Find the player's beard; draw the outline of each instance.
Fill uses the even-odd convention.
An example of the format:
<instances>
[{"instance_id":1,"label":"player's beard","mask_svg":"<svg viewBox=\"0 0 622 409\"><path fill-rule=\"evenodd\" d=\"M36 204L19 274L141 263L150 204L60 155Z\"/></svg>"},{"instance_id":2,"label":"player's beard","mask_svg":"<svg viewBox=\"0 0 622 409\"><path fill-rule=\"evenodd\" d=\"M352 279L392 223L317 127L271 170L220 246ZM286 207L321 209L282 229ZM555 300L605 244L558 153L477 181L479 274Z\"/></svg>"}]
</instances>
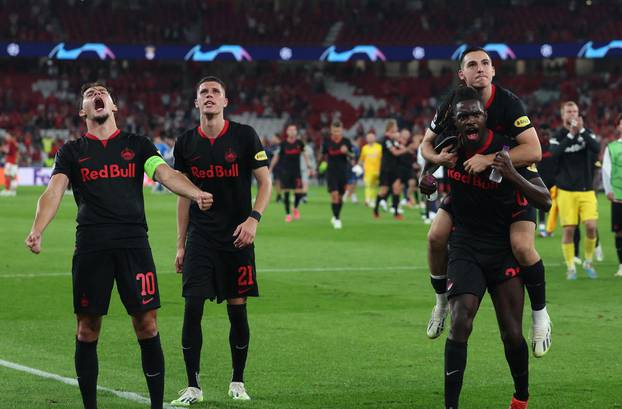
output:
<instances>
[{"instance_id":1,"label":"player's beard","mask_svg":"<svg viewBox=\"0 0 622 409\"><path fill-rule=\"evenodd\" d=\"M104 124L108 119L110 115L107 113L100 116L94 116L92 119L100 125Z\"/></svg>"}]
</instances>

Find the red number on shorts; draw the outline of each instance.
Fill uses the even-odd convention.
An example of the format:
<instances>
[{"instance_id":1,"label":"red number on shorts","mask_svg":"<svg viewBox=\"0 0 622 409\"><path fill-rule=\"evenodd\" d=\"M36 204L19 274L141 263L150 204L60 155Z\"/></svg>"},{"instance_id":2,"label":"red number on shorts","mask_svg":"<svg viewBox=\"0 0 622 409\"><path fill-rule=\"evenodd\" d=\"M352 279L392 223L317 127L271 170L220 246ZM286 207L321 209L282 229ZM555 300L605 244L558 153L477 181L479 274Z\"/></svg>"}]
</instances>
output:
<instances>
[{"instance_id":1,"label":"red number on shorts","mask_svg":"<svg viewBox=\"0 0 622 409\"><path fill-rule=\"evenodd\" d=\"M142 296L150 295L154 295L156 290L154 272L148 272L144 274L142 273L136 273L136 280L140 280L142 288L141 295Z\"/></svg>"},{"instance_id":2,"label":"red number on shorts","mask_svg":"<svg viewBox=\"0 0 622 409\"><path fill-rule=\"evenodd\" d=\"M238 285L241 286L252 286L254 283L252 275L252 268L251 264L246 266L240 266L238 269L239 274L240 272L238 279Z\"/></svg>"},{"instance_id":3,"label":"red number on shorts","mask_svg":"<svg viewBox=\"0 0 622 409\"><path fill-rule=\"evenodd\" d=\"M516 191L516 200L518 205L521 206L526 206L528 203L527 199L518 191Z\"/></svg>"}]
</instances>

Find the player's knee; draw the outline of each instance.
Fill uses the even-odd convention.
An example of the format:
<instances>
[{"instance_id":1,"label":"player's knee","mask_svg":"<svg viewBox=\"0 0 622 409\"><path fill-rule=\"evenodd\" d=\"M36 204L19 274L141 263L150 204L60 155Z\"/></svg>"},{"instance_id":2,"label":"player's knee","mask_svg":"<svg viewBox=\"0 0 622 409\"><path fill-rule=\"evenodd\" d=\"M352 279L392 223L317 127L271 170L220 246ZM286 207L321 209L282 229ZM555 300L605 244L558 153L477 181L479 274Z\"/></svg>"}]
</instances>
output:
<instances>
[{"instance_id":1,"label":"player's knee","mask_svg":"<svg viewBox=\"0 0 622 409\"><path fill-rule=\"evenodd\" d=\"M531 265L538 261L539 257L534 247L529 243L524 242L520 241L512 241L512 251L519 264L524 265Z\"/></svg>"},{"instance_id":2,"label":"player's knee","mask_svg":"<svg viewBox=\"0 0 622 409\"><path fill-rule=\"evenodd\" d=\"M184 316L184 320L187 322L196 323L201 321L203 312L204 304L204 299L197 297L187 297L185 303Z\"/></svg>"},{"instance_id":3,"label":"player's knee","mask_svg":"<svg viewBox=\"0 0 622 409\"><path fill-rule=\"evenodd\" d=\"M586 222L586 235L591 238L597 237L596 236L596 230L597 230L595 222Z\"/></svg>"},{"instance_id":4,"label":"player's knee","mask_svg":"<svg viewBox=\"0 0 622 409\"><path fill-rule=\"evenodd\" d=\"M521 345L523 341L523 336L521 327L518 325L512 325L503 329L501 332L501 337L503 342L505 346L511 349L515 349Z\"/></svg>"},{"instance_id":5,"label":"player's knee","mask_svg":"<svg viewBox=\"0 0 622 409\"><path fill-rule=\"evenodd\" d=\"M452 339L459 342L466 342L472 332L474 315L469 309L463 307L453 308L455 306L452 306L452 310L451 329Z\"/></svg>"},{"instance_id":6,"label":"player's knee","mask_svg":"<svg viewBox=\"0 0 622 409\"><path fill-rule=\"evenodd\" d=\"M154 316L149 316L142 319L134 319L134 325L135 333L139 339L146 339L154 337L158 334L157 325L156 320Z\"/></svg>"},{"instance_id":7,"label":"player's knee","mask_svg":"<svg viewBox=\"0 0 622 409\"><path fill-rule=\"evenodd\" d=\"M78 340L82 342L93 342L98 339L101 326L97 320L91 319L82 319L78 321L77 331L76 335Z\"/></svg>"}]
</instances>

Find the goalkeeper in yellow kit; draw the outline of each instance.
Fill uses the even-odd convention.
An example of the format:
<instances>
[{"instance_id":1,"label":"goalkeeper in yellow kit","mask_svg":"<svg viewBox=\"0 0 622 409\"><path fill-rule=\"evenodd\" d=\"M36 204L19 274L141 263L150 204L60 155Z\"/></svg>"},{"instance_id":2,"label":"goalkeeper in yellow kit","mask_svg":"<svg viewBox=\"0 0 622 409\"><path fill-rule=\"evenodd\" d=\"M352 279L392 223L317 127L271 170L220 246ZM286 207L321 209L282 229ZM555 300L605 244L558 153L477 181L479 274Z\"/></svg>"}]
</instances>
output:
<instances>
[{"instance_id":1,"label":"goalkeeper in yellow kit","mask_svg":"<svg viewBox=\"0 0 622 409\"><path fill-rule=\"evenodd\" d=\"M359 165L363 166L364 172L365 198L365 202L367 206L371 206L378 192L380 171L382 154L382 146L376 142L376 137L374 132L371 131L366 134L366 145L363 146L359 160Z\"/></svg>"}]
</instances>

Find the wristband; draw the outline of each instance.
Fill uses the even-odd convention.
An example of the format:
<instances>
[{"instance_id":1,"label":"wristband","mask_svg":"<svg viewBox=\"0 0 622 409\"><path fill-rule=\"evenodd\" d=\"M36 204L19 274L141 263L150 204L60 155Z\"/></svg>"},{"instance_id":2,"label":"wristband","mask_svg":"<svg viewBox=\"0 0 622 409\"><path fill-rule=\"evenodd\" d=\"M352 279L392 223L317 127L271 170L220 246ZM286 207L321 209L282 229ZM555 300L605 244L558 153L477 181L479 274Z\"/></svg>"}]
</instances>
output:
<instances>
[{"instance_id":1,"label":"wristband","mask_svg":"<svg viewBox=\"0 0 622 409\"><path fill-rule=\"evenodd\" d=\"M261 213L255 210L252 210L249 216L249 217L253 218L258 222L260 222L262 215Z\"/></svg>"}]
</instances>

